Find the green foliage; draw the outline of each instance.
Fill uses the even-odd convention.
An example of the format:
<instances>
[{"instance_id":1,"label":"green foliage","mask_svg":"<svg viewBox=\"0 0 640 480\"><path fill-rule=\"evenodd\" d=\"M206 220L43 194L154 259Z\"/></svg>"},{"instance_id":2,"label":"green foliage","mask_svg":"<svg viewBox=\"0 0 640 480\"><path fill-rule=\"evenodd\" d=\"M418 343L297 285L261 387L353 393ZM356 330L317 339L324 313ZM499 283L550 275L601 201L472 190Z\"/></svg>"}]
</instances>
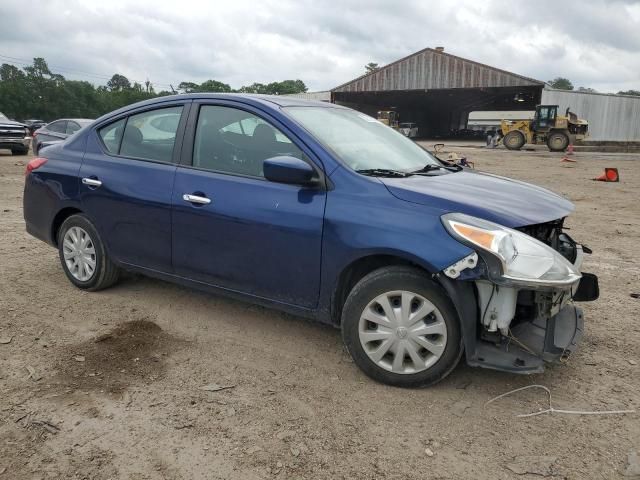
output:
<instances>
[{"instance_id":1,"label":"green foliage","mask_svg":"<svg viewBox=\"0 0 640 480\"><path fill-rule=\"evenodd\" d=\"M199 85L199 87L194 91L201 92L217 92L228 93L232 91L231 87L227 84L214 80L208 80Z\"/></svg>"},{"instance_id":2,"label":"green foliage","mask_svg":"<svg viewBox=\"0 0 640 480\"><path fill-rule=\"evenodd\" d=\"M635 90L631 89L633 90L621 91L619 91L618 94L621 95L625 95L640 96L640 90Z\"/></svg>"},{"instance_id":3,"label":"green foliage","mask_svg":"<svg viewBox=\"0 0 640 480\"><path fill-rule=\"evenodd\" d=\"M279 82L273 82L268 84L256 83L246 86L241 87L238 91L240 93L249 93L273 95L283 95L307 92L307 88L303 81L298 79L299 80L286 80Z\"/></svg>"},{"instance_id":4,"label":"green foliage","mask_svg":"<svg viewBox=\"0 0 640 480\"><path fill-rule=\"evenodd\" d=\"M365 66L365 73L368 74L376 71L380 69L379 64L377 63L371 62L366 65Z\"/></svg>"},{"instance_id":5,"label":"green foliage","mask_svg":"<svg viewBox=\"0 0 640 480\"><path fill-rule=\"evenodd\" d=\"M87 118L96 118L106 113L130 104L155 97L174 94L166 90L156 93L151 82L147 80L144 84L132 82L123 75L115 73L105 85L97 87L86 81L67 80L61 75L52 73L43 58L34 58L33 64L22 69L9 64L0 64L0 110L10 118L22 120L32 118L36 118L48 121L64 117ZM287 80L265 84L257 83L235 90L227 84L212 79L199 84L191 82L182 82L177 86L180 93L205 92L236 92L270 94L289 94L306 92L307 88L302 80Z\"/></svg>"},{"instance_id":6,"label":"green foliage","mask_svg":"<svg viewBox=\"0 0 640 480\"><path fill-rule=\"evenodd\" d=\"M562 77L556 77L556 78L547 82L552 88L566 90L572 90L575 88L574 87L572 83L569 79Z\"/></svg>"}]
</instances>

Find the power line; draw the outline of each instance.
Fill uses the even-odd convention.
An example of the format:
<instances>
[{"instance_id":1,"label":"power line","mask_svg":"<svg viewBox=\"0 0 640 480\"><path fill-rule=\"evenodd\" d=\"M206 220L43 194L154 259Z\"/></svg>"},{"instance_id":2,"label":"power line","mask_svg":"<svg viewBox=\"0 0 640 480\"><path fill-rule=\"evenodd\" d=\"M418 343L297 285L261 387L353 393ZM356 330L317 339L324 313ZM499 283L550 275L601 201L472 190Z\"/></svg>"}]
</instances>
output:
<instances>
[{"instance_id":1,"label":"power line","mask_svg":"<svg viewBox=\"0 0 640 480\"><path fill-rule=\"evenodd\" d=\"M102 80L109 80L113 77L83 71L71 68L59 66L47 63L47 65L58 72L76 75L80 74ZM33 62L23 58L13 57L2 54L0 54L0 59L5 63L13 64L15 66L29 66L33 65ZM155 86L167 87L171 88L171 84L167 83L158 83L150 82ZM133 79L129 79L130 81L143 84L146 82L144 81Z\"/></svg>"}]
</instances>

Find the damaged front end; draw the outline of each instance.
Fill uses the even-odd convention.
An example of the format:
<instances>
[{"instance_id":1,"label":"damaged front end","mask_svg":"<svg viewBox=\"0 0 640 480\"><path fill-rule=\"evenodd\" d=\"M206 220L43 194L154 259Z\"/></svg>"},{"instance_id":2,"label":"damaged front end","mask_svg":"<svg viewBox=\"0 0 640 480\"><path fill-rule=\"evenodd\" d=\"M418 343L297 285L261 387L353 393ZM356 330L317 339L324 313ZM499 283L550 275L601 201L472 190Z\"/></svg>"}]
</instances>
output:
<instances>
[{"instance_id":1,"label":"damaged front end","mask_svg":"<svg viewBox=\"0 0 640 480\"><path fill-rule=\"evenodd\" d=\"M472 254L445 269L438 277L453 300L461 319L468 365L524 373L540 372L544 370L544 362L558 362L567 358L576 348L583 334L583 310L574 306L572 301L589 301L598 298L598 283L595 275L580 272L584 253L590 253L589 249L578 244L564 231L562 219L542 224L513 229L463 214L449 214L442 217L443 223L453 237L474 249Z\"/></svg>"}]
</instances>

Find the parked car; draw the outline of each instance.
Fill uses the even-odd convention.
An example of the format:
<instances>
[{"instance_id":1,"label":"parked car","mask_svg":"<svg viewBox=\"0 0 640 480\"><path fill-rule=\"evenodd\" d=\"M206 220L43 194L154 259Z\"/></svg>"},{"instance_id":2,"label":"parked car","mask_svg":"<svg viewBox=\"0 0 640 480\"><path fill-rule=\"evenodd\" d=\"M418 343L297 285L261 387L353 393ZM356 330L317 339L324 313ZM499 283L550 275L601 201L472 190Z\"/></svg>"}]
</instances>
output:
<instances>
[{"instance_id":1,"label":"parked car","mask_svg":"<svg viewBox=\"0 0 640 480\"><path fill-rule=\"evenodd\" d=\"M399 129L400 133L401 133L407 137L412 138L414 138L418 136L418 125L412 122L404 122L399 124Z\"/></svg>"},{"instance_id":2,"label":"parked car","mask_svg":"<svg viewBox=\"0 0 640 480\"><path fill-rule=\"evenodd\" d=\"M32 145L33 152L36 156L44 144L49 145L62 141L82 128L92 123L93 119L59 119L47 124L33 133Z\"/></svg>"},{"instance_id":3,"label":"parked car","mask_svg":"<svg viewBox=\"0 0 640 480\"><path fill-rule=\"evenodd\" d=\"M464 354L469 365L521 373L542 372L545 362L559 362L575 350L583 333L583 312L571 302L597 299L597 277L579 271L586 248L575 242L563 229L564 218L575 208L568 200L543 188L441 162L398 132L368 116L341 106L292 98L227 94L190 94L149 100L109 113L63 143L52 145L26 166L24 209L27 232L57 248L62 267L71 284L89 292L109 287L127 270L281 309L339 327L345 343L356 364L373 379L396 386L412 387L432 384L449 375Z\"/></svg>"},{"instance_id":4,"label":"parked car","mask_svg":"<svg viewBox=\"0 0 640 480\"><path fill-rule=\"evenodd\" d=\"M44 120L32 119L28 119L23 122L28 128L31 136L33 136L33 133L40 128L46 125L47 122L43 121Z\"/></svg>"},{"instance_id":5,"label":"parked car","mask_svg":"<svg viewBox=\"0 0 640 480\"><path fill-rule=\"evenodd\" d=\"M25 155L28 153L30 140L29 131L26 125L9 119L0 111L0 149L9 149L15 155Z\"/></svg>"}]
</instances>

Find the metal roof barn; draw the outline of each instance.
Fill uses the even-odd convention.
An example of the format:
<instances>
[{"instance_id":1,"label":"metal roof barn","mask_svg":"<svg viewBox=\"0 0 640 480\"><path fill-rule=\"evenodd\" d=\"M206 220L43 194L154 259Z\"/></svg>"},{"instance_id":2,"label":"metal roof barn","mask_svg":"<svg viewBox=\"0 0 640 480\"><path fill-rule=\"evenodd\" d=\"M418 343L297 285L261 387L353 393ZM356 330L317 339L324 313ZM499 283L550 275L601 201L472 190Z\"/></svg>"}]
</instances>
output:
<instances>
[{"instance_id":1,"label":"metal roof barn","mask_svg":"<svg viewBox=\"0 0 640 480\"><path fill-rule=\"evenodd\" d=\"M336 87L331 91L332 101L354 108L374 116L378 110L398 110L400 122L414 122L418 124L421 136L445 136L467 128L468 112L482 110L533 110L540 100L544 82L496 68L446 53L442 47L427 48L396 61L373 72Z\"/></svg>"}]
</instances>

